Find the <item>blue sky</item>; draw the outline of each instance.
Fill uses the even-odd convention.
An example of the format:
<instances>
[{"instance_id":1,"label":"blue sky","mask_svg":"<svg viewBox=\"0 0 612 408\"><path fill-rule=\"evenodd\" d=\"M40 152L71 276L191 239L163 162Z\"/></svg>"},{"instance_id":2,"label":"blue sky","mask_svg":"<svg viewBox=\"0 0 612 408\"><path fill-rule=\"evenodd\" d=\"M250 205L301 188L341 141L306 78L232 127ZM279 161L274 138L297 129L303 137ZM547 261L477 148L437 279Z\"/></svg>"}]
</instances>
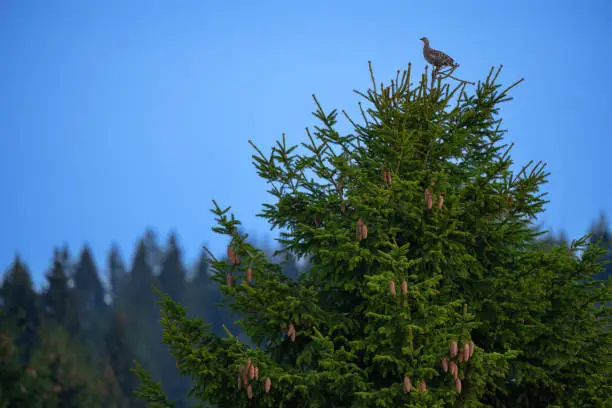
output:
<instances>
[{"instance_id":1,"label":"blue sky","mask_svg":"<svg viewBox=\"0 0 612 408\"><path fill-rule=\"evenodd\" d=\"M163 242L171 230L177 231L188 261L195 258L204 242L219 254L227 241L212 232L211 200L232 207L248 231L268 231L265 221L254 216L268 199L265 183L258 178L251 163L250 138L266 152L284 131L292 144L305 140L305 127L314 125L312 93L316 94L325 108L340 108L354 114L359 98L351 90L369 86L367 60L372 60L378 80L387 80L411 61L419 72L424 66L420 37L428 36L433 47L446 51L462 65L457 74L466 79L483 79L492 65L505 64L500 78L506 85L524 76L525 82L513 91L514 100L502 110L508 141L517 143L512 155L518 166L532 159L548 161L550 203L541 221L555 230L564 229L572 239L584 233L602 209L612 214L609 158L611 153L610 108L612 52L612 4L609 0L571 1L401 1L217 2L195 1L4 1L0 8L0 268L8 267L17 252L26 260L38 281L50 265L53 246L68 244L74 254L87 242L101 267L112 242L119 245L125 258L130 260L137 238L151 226Z\"/></svg>"}]
</instances>

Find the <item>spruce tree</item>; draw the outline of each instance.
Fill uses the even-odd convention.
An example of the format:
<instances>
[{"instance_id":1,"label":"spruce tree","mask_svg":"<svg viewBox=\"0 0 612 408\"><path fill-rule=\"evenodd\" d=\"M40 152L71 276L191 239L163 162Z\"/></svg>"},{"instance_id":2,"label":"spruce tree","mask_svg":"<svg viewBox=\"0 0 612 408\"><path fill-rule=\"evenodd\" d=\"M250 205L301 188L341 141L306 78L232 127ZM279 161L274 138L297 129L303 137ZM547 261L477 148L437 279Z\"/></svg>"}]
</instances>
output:
<instances>
[{"instance_id":1,"label":"spruce tree","mask_svg":"<svg viewBox=\"0 0 612 408\"><path fill-rule=\"evenodd\" d=\"M123 305L126 297L125 289L128 279L128 274L125 267L118 248L117 246L113 246L110 251L108 257L108 274L109 278L111 299L114 306Z\"/></svg>"},{"instance_id":2,"label":"spruce tree","mask_svg":"<svg viewBox=\"0 0 612 408\"><path fill-rule=\"evenodd\" d=\"M164 257L161 263L161 267L158 279L161 290L175 301L183 304L185 299L186 274L182 259L182 254L177 242L176 234L172 234L169 238ZM189 389L189 383L188 379L184 377L180 377L176 371L175 362L172 356L164 349L157 359L161 367L162 379L166 392L177 399L177 408L183 408L188 406L186 396Z\"/></svg>"},{"instance_id":3,"label":"spruce tree","mask_svg":"<svg viewBox=\"0 0 612 408\"><path fill-rule=\"evenodd\" d=\"M47 285L42 294L42 299L44 314L45 318L61 326L73 337L81 336L80 330L76 298L74 291L70 286L68 277L65 270L65 263L64 254L57 250L54 250L53 264L51 270L46 274Z\"/></svg>"},{"instance_id":4,"label":"spruce tree","mask_svg":"<svg viewBox=\"0 0 612 408\"><path fill-rule=\"evenodd\" d=\"M261 406L280 407L391 407L566 406L565 396L586 406L603 406L598 389L606 386L604 347L611 343L603 328L608 311L593 305L610 294L604 286L587 281L599 265L597 248L582 248L584 239L564 249L545 252L530 224L546 203L538 189L547 177L542 163L530 163L515 173L498 117L500 104L509 100L508 91L496 82L500 71L493 70L475 88L424 72L416 85L410 82L410 67L389 84L378 87L372 73L372 89L360 94L371 106L362 109L363 123L348 118L355 131L342 136L337 130L337 111L325 113L318 101L315 116L321 123L301 146L288 146L283 135L268 157L255 147L254 163L259 175L269 183L275 202L264 204L261 215L274 227L281 229L279 242L287 252L309 259L309 270L293 282L239 231L240 223L229 211L213 204L218 225L213 230L228 237L227 260L218 260L210 253L211 268L231 308L244 316L239 322L255 346L249 347L228 330L223 337L215 336L205 322L187 317L185 308L166 296L162 301L164 340L175 357L179 372L192 377L194 395L219 407ZM143 369L136 366L142 382L140 397L159 406L173 406ZM581 258L576 257L576 249L585 251Z\"/></svg>"},{"instance_id":5,"label":"spruce tree","mask_svg":"<svg viewBox=\"0 0 612 408\"><path fill-rule=\"evenodd\" d=\"M0 288L0 297L2 302L3 318L13 323L15 330L15 341L19 346L19 353L22 361L25 365L29 360L39 340L38 331L41 319L41 301L33 286L31 275L27 266L17 256L9 270L5 274L2 285Z\"/></svg>"},{"instance_id":6,"label":"spruce tree","mask_svg":"<svg viewBox=\"0 0 612 408\"><path fill-rule=\"evenodd\" d=\"M160 378L162 374L161 366L158 357L165 350L161 348L161 331L158 324L159 316L155 294L152 289L153 285L157 286L157 280L153 272L154 266L150 264L151 255L149 251L149 247L144 240L140 240L135 251L129 276L125 291L126 295L125 310L127 325L131 328L129 342L134 345L133 351L138 361L143 362L152 373L155 378Z\"/></svg>"},{"instance_id":7,"label":"spruce tree","mask_svg":"<svg viewBox=\"0 0 612 408\"><path fill-rule=\"evenodd\" d=\"M73 279L78 308L79 319L79 323L84 335L92 361L95 365L101 367L106 357L104 354L104 334L106 330L106 323L108 319L108 306L105 300L105 290L100 278L97 267L95 263L90 249L86 245L81 252L79 261L76 266Z\"/></svg>"}]
</instances>

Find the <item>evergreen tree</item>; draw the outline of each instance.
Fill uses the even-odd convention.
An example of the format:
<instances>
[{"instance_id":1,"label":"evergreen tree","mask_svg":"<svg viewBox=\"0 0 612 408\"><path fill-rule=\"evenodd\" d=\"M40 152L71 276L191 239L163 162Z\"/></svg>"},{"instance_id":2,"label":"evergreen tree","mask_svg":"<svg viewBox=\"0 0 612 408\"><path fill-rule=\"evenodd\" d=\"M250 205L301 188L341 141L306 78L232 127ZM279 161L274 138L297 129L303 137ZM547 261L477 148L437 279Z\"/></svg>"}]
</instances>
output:
<instances>
[{"instance_id":1,"label":"evergreen tree","mask_svg":"<svg viewBox=\"0 0 612 408\"><path fill-rule=\"evenodd\" d=\"M130 342L129 331L125 315L122 311L114 311L110 317L109 330L106 335L106 339L107 354L109 358L110 369L116 378L118 386L120 390L120 406L125 407L140 407L145 405L141 402L137 401L133 393L137 385L137 379L135 375L131 370L132 365L135 358L132 346Z\"/></svg>"},{"instance_id":2,"label":"evergreen tree","mask_svg":"<svg viewBox=\"0 0 612 408\"><path fill-rule=\"evenodd\" d=\"M46 276L47 286L42 295L43 304L45 317L65 328L71 336L76 337L80 335L80 328L78 320L77 305L74 291L69 284L69 278L65 271L66 254L55 249L52 268Z\"/></svg>"},{"instance_id":3,"label":"evergreen tree","mask_svg":"<svg viewBox=\"0 0 612 408\"><path fill-rule=\"evenodd\" d=\"M26 407L30 408L47 407L48 397L45 386L37 377L36 371L33 367L23 364L18 348L14 341L14 337L9 332L8 321L4 309L0 309L0 317L2 324L2 331L0 331L0 407L6 408L13 407Z\"/></svg>"},{"instance_id":4,"label":"evergreen tree","mask_svg":"<svg viewBox=\"0 0 612 408\"><path fill-rule=\"evenodd\" d=\"M31 355L37 344L38 340L38 329L40 322L40 300L38 295L34 289L30 273L26 265L22 263L21 259L17 256L9 270L5 273L0 291L3 312L2 316L3 322L1 327L9 327L11 324L15 330L14 336L16 344L19 344L19 350L22 363L26 364L30 359Z\"/></svg>"},{"instance_id":5,"label":"evergreen tree","mask_svg":"<svg viewBox=\"0 0 612 408\"><path fill-rule=\"evenodd\" d=\"M216 304L221 302L221 295L219 290L218 283L212 280L209 271L209 261L202 253L194 267L194 271L189 281L187 288L187 303L190 316L196 318L200 318L208 322L215 328L221 329L221 324L218 320L219 315Z\"/></svg>"},{"instance_id":6,"label":"evergreen tree","mask_svg":"<svg viewBox=\"0 0 612 408\"><path fill-rule=\"evenodd\" d=\"M113 304L118 305L122 303L125 297L125 293L124 293L128 278L128 274L125 267L118 248L113 246L108 256L108 272L110 287L110 293Z\"/></svg>"},{"instance_id":7,"label":"evergreen tree","mask_svg":"<svg viewBox=\"0 0 612 408\"><path fill-rule=\"evenodd\" d=\"M181 252L178 247L176 235L172 234L169 239L165 255L162 262L158 281L162 291L175 301L183 303L185 297L186 273L183 265ZM164 349L162 353L158 358L161 366L162 378L166 392L171 396L177 400L176 408L188 407L186 396L189 389L189 381L187 377L179 376L175 364L175 359Z\"/></svg>"},{"instance_id":8,"label":"evergreen tree","mask_svg":"<svg viewBox=\"0 0 612 408\"><path fill-rule=\"evenodd\" d=\"M257 347L247 347L230 334L223 340L212 335L206 326L186 319L183 307L167 298L163 299L165 338L185 373L196 375L195 394L221 407L251 406L408 406L476 406L490 385L505 374L507 363L517 352L490 352L471 343L471 332L481 324L467 306L456 281L468 279L476 251L486 246L479 236L462 233L459 223L475 223L483 231L491 220L481 219L482 173L490 177L496 153L491 135L484 132L489 123L481 111L494 105L481 99L503 99L505 94L491 96L497 88L490 79L479 86L476 97L466 96L461 85L456 91L460 97L454 109L446 110L452 95L440 82L429 84L425 75L419 86L411 90L407 72L399 82L364 95L374 106L365 125L355 125L356 134L341 136L335 131L336 113L325 114L320 107L315 114L323 124L304 146L310 153L295 154L296 147L287 147L283 137L268 159L265 155L254 156L259 174L272 184L277 203L264 205L263 215L275 227L283 228L280 243L297 256L309 256L312 268L294 283L237 231L238 221L216 206L219 226L213 230L229 236L228 258L231 273L224 277L227 263L214 260L215 279L227 283L222 288L232 309L247 313L240 323ZM138 370L144 382L143 397L158 401L164 398L142 370ZM506 200L496 200L498 210ZM451 373L441 370L442 361ZM480 125L481 132L470 132Z\"/></svg>"},{"instance_id":9,"label":"evergreen tree","mask_svg":"<svg viewBox=\"0 0 612 408\"><path fill-rule=\"evenodd\" d=\"M73 281L77 301L80 326L85 337L92 361L96 366L101 367L106 357L103 352L104 348L104 334L107 330L106 326L108 309L105 299L105 290L103 286L96 266L93 257L89 248L85 246L81 253L79 261L75 269Z\"/></svg>"},{"instance_id":10,"label":"evergreen tree","mask_svg":"<svg viewBox=\"0 0 612 408\"><path fill-rule=\"evenodd\" d=\"M166 297L163 302L165 338L185 373L196 375L195 394L222 407L248 406L479 406L484 403L495 406L602 406L609 384L604 361L611 342L598 316L610 317L606 308L595 309L595 303L610 296L603 285L598 286L588 277L599 268L594 247L581 248L583 241L551 251L543 251L530 224L545 203L539 190L547 175L540 164L525 166L515 175L496 115L510 88L501 91L493 72L468 95L465 82L452 89L440 79L423 75L418 87L411 86L408 72L387 87L361 94L374 106L364 112L365 124L354 124L356 133L342 136L335 130L336 113L325 114L320 106L315 114L323 123L310 138L306 154L298 154L295 147L287 147L284 136L268 158L260 152L254 156L258 173L270 183L277 203L265 205L262 215L275 227L283 228L280 242L297 255L310 257L311 270L293 284L237 231L238 221L216 206L219 226L214 230L231 238L228 254L231 273L225 276L226 262L214 261L215 279L228 282L222 287L232 308L247 313L240 323L258 347L247 347L230 334L224 339L213 336L205 325L186 319L184 308ZM144 399L161 401L164 397L141 369ZM574 256L576 249L584 249L582 258Z\"/></svg>"},{"instance_id":11,"label":"evergreen tree","mask_svg":"<svg viewBox=\"0 0 612 408\"><path fill-rule=\"evenodd\" d=\"M163 260L161 264L161 268L158 280L163 292L167 294L178 302L183 302L185 294L186 274L184 266L181 258L182 256L180 249L178 248L176 235L172 234L169 239L166 252Z\"/></svg>"},{"instance_id":12,"label":"evergreen tree","mask_svg":"<svg viewBox=\"0 0 612 408\"><path fill-rule=\"evenodd\" d=\"M157 299L152 289L153 286L158 286L157 281L153 273L153 266L149 263L150 255L145 241L141 240L138 244L135 252L129 277L126 287L126 296L125 309L127 324L131 329L132 333L130 341L135 347L133 351L137 360L143 363L153 374L155 378L160 378L162 372L158 356L164 352L160 345L161 334L158 326L159 314L159 309L156 304Z\"/></svg>"},{"instance_id":13,"label":"evergreen tree","mask_svg":"<svg viewBox=\"0 0 612 408\"><path fill-rule=\"evenodd\" d=\"M44 381L44 407L71 408L92 407L90 408L115 407L106 403L107 392L96 390L95 386L98 376L96 368L90 364L88 356L89 352L83 339L79 337L74 338L61 326L53 321L46 321L41 326L40 335L41 339L40 345L33 354L30 366L35 369L35 376Z\"/></svg>"}]
</instances>

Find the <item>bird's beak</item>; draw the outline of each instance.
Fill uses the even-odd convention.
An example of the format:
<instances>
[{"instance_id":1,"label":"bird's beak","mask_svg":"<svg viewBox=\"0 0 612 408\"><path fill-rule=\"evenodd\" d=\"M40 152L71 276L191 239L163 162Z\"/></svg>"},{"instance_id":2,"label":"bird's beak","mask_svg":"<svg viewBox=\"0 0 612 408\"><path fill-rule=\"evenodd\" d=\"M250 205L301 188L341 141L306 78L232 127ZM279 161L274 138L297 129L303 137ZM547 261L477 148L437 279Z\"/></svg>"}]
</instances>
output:
<instances>
[{"instance_id":1,"label":"bird's beak","mask_svg":"<svg viewBox=\"0 0 612 408\"><path fill-rule=\"evenodd\" d=\"M425 38L423 37L419 39L422 41L424 41Z\"/></svg>"}]
</instances>

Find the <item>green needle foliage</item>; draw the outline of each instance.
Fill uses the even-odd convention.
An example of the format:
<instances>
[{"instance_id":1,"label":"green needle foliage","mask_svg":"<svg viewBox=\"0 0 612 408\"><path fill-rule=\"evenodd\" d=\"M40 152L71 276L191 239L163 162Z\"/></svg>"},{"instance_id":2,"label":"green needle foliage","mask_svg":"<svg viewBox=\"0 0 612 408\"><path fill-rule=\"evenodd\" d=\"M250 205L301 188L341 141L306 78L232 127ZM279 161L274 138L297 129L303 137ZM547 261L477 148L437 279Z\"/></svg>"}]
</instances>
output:
<instances>
[{"instance_id":1,"label":"green needle foliage","mask_svg":"<svg viewBox=\"0 0 612 408\"><path fill-rule=\"evenodd\" d=\"M280 265L271 262L238 231L239 221L215 203L216 232L230 237L227 260L216 260L211 254L211 267L229 306L241 316L239 324L255 346L248 346L231 333L219 339L202 320L187 318L185 308L166 296L162 301L164 340L176 360L179 372L192 378L194 399L221 407L438 407L603 406L610 392L609 317L610 285L596 284L589 276L600 271L602 250L578 240L569 247L543 248L530 224L546 203L539 191L547 176L542 163L530 163L515 173L498 117L499 104L511 99L507 89L496 83L501 67L473 87L464 81L453 87L443 78L424 73L416 86L411 83L410 66L388 85L377 86L371 67L372 89L360 94L370 105L362 109L361 125L347 116L355 131L342 136L336 129L338 112L325 113L318 101L315 115L320 123L301 146L287 146L284 135L268 157L255 146L254 163L259 175L269 183L275 202L263 206L262 216L281 231L282 250L310 259L311 268L295 282L282 275ZM173 407L157 385L141 367L139 397L156 407Z\"/></svg>"}]
</instances>

